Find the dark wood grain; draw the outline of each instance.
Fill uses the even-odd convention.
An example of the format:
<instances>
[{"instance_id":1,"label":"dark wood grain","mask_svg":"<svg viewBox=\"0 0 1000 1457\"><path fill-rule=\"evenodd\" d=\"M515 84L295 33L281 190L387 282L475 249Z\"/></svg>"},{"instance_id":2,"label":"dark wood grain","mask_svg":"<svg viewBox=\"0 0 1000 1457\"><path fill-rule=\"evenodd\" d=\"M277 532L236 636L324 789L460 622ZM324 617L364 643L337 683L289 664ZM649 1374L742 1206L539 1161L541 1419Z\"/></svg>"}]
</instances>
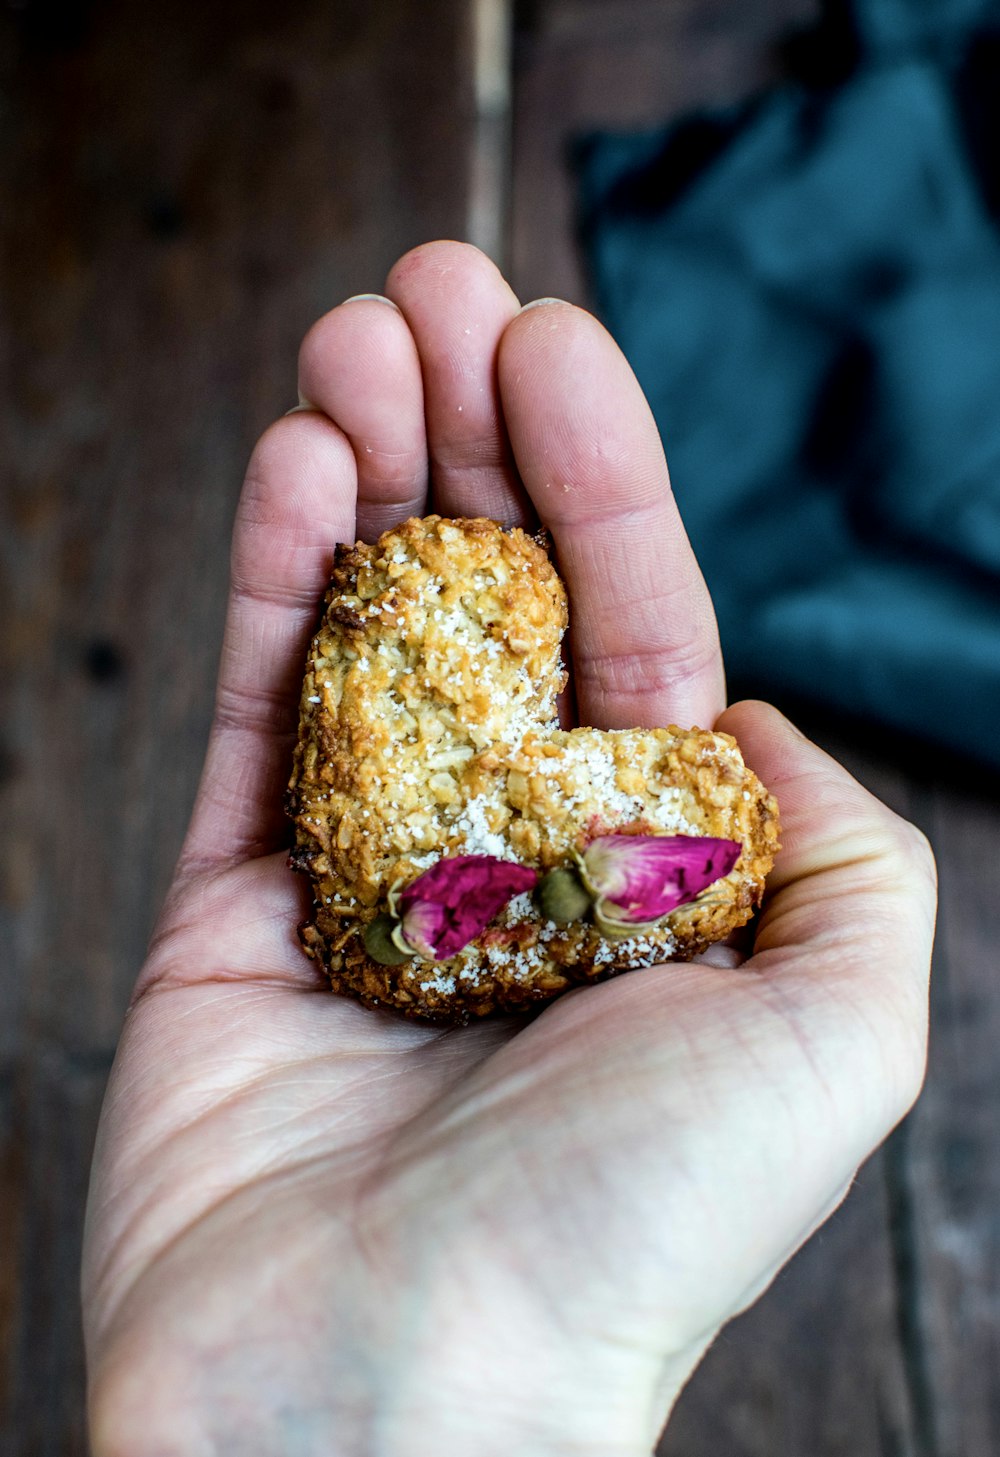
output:
<instances>
[{"instance_id":1,"label":"dark wood grain","mask_svg":"<svg viewBox=\"0 0 1000 1457\"><path fill-rule=\"evenodd\" d=\"M229 529L244 464L256 434L294 401L297 341L315 317L349 294L379 288L387 268L405 248L433 236L463 234L468 208L473 100L468 8L463 2L206 5L187 0L167 8L120 4L6 6L0 17L0 455L2 478L0 793L4 828L0 860L0 1450L8 1457L63 1456L83 1451L77 1272L87 1170L99 1103L123 1010L187 820L207 733L226 586Z\"/></svg>"},{"instance_id":2,"label":"dark wood grain","mask_svg":"<svg viewBox=\"0 0 1000 1457\"><path fill-rule=\"evenodd\" d=\"M724 1331L683 1394L660 1447L663 1457L986 1457L1000 1449L1000 1402L995 1381L1000 1335L1000 1091L996 1050L1000 1043L1000 776L936 750L796 703L781 705L881 798L928 833L938 854L941 878L941 916L932 992L932 1035L927 1087L915 1111L862 1172L845 1205L753 1308ZM642 128L692 109L740 100L779 74L780 38L818 12L808 0L668 0L523 0L515 42L512 250L514 284L523 298L553 294L589 304L583 269L574 243L567 145L574 135L592 128Z\"/></svg>"}]
</instances>

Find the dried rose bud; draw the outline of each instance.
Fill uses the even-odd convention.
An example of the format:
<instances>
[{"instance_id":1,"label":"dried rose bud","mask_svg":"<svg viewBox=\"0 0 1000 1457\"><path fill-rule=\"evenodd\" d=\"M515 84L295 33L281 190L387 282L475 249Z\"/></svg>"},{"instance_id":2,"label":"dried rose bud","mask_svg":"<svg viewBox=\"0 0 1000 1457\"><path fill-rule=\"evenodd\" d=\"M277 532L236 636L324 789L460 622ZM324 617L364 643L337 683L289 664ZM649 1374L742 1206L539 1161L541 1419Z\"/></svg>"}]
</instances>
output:
<instances>
[{"instance_id":1,"label":"dried rose bud","mask_svg":"<svg viewBox=\"0 0 1000 1457\"><path fill-rule=\"evenodd\" d=\"M402 964L412 958L413 953L408 950L401 950L396 944L394 937L399 924L395 918L387 913L380 913L368 924L363 933L363 942L368 955L379 964L389 966Z\"/></svg>"},{"instance_id":2,"label":"dried rose bud","mask_svg":"<svg viewBox=\"0 0 1000 1457\"><path fill-rule=\"evenodd\" d=\"M594 920L601 932L608 936L629 936L650 929L676 908L696 899L707 887L730 873L743 849L739 842L696 836L645 836L611 835L594 839L580 858L581 879L594 897Z\"/></svg>"},{"instance_id":3,"label":"dried rose bud","mask_svg":"<svg viewBox=\"0 0 1000 1457\"><path fill-rule=\"evenodd\" d=\"M394 889L389 896L390 911L396 922L390 939L394 948L405 955L443 961L455 955L479 935L513 896L533 890L539 877L534 869L487 855L471 855L442 859L403 889Z\"/></svg>"},{"instance_id":4,"label":"dried rose bud","mask_svg":"<svg viewBox=\"0 0 1000 1457\"><path fill-rule=\"evenodd\" d=\"M592 896L583 883L579 873L574 867L559 867L550 871L540 880L535 893L536 903L541 914L546 920L563 925L582 919L589 913L592 903Z\"/></svg>"}]
</instances>

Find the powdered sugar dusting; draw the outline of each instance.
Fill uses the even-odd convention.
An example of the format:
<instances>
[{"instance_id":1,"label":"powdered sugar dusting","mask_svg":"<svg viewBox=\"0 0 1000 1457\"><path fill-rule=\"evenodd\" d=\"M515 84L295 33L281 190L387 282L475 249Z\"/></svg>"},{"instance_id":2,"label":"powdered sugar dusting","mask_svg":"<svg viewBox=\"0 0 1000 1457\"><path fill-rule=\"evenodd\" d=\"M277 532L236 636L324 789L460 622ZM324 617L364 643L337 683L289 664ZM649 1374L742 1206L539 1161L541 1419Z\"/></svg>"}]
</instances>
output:
<instances>
[{"instance_id":1,"label":"powdered sugar dusting","mask_svg":"<svg viewBox=\"0 0 1000 1457\"><path fill-rule=\"evenodd\" d=\"M434 991L445 996L454 994L456 987L455 975L439 973L420 982L420 989L425 992Z\"/></svg>"},{"instance_id":2,"label":"powdered sugar dusting","mask_svg":"<svg viewBox=\"0 0 1000 1457\"><path fill-rule=\"evenodd\" d=\"M603 821L625 825L641 818L665 832L695 834L697 830L684 813L684 798L679 790L660 785L655 795L650 795L644 776L639 776L642 782L633 793L620 788L621 767L614 753L615 731L607 731L601 741L585 731L566 734L559 762L567 782L566 805L572 811L591 813L597 808ZM630 731L617 731L621 735Z\"/></svg>"},{"instance_id":3,"label":"powdered sugar dusting","mask_svg":"<svg viewBox=\"0 0 1000 1457\"><path fill-rule=\"evenodd\" d=\"M490 801L482 795L469 801L453 822L453 830L461 836L462 852L468 854L482 854L510 860L517 859L507 838L491 829L488 814Z\"/></svg>"}]
</instances>

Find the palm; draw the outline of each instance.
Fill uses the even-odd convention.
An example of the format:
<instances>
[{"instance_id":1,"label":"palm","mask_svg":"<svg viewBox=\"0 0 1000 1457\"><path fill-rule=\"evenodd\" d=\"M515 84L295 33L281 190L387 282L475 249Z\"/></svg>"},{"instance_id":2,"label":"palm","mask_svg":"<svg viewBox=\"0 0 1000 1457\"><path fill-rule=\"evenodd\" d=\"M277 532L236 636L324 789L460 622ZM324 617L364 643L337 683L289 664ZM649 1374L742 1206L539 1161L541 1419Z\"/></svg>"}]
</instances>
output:
<instances>
[{"instance_id":1,"label":"palm","mask_svg":"<svg viewBox=\"0 0 1000 1457\"><path fill-rule=\"evenodd\" d=\"M492 1311L491 1360L501 1382L522 1390L596 1381L604 1392L665 1394L710 1335L800 1242L913 1094L921 1057L920 985L911 976L923 932L885 890L886 870L913 853L886 811L878 811L868 860L839 851L801 881L794 858L814 855L816 801L835 831L847 777L811 749L806 753L762 705L730 710L727 722L783 805L787 853L757 939L756 976L720 965L647 971L564 997L531 1021L498 1020L444 1032L370 1013L325 991L293 939L303 891L279 853L259 854L281 838L272 808L288 742L268 718L237 726L229 704L229 735L251 732L265 743L256 809L232 813L225 727L218 733L185 859L130 1016L105 1114L91 1209L87 1269L88 1341L97 1388L113 1389L115 1421L132 1399L145 1422L169 1421L177 1391L198 1389L202 1427L272 1429L277 1409L306 1413L317 1452L344 1417L343 1393L379 1357L408 1379L387 1381L381 1404L406 1422L418 1414L431 1351L476 1349L476 1320ZM657 552L675 556L687 599L657 642L644 618L630 643L613 613L577 630L578 692L593 723L642 722L654 714L644 664L668 700L659 717L709 722L720 706L721 677L696 572L675 539ZM441 510L502 516L525 514L522 490L495 438L492 473L458 467L439 488ZM358 509L364 535L424 502L387 503L387 479L400 497L399 448L388 449L381 481L359 453ZM521 474L532 488L532 451L554 473L542 407L520 403L513 383L503 404ZM873 908L906 971L885 985L889 1000L859 1001ZM559 547L577 607L604 568L570 508ZM655 1433L656 1413L613 1411L594 1450L642 1451ZM428 286L397 283L423 354L427 431L435 429L433 341L421 319ZM215 859L221 803L241 852ZM458 1359L449 1379L470 1398L481 1373ZM274 671L288 698L301 657L287 653ZM634 397L616 409L627 430L648 430ZM505 300L494 284L484 312L504 313ZM300 641L309 613L305 591L293 630ZM656 451L645 436L635 446L640 465ZM839 909L848 894L859 904L853 921ZM571 1361L556 1353L572 1331ZM259 1451L285 1451L280 1434ZM350 399L329 414L351 417Z\"/></svg>"}]
</instances>

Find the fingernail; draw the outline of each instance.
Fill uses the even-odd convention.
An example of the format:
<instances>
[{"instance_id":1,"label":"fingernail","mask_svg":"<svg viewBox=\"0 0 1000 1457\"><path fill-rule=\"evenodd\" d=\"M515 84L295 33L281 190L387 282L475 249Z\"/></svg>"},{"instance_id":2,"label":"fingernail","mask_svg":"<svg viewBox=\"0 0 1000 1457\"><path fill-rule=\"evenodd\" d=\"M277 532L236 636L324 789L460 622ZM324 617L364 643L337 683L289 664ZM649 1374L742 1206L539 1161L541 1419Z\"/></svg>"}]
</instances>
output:
<instances>
[{"instance_id":1,"label":"fingernail","mask_svg":"<svg viewBox=\"0 0 1000 1457\"><path fill-rule=\"evenodd\" d=\"M305 397L300 390L298 393L298 404L285 412L285 416L301 412L317 412L319 408Z\"/></svg>"},{"instance_id":2,"label":"fingernail","mask_svg":"<svg viewBox=\"0 0 1000 1457\"><path fill-rule=\"evenodd\" d=\"M525 312L531 309L550 304L560 304L565 305L567 301L559 298L551 297L543 297L531 301L523 305L520 312Z\"/></svg>"},{"instance_id":3,"label":"fingernail","mask_svg":"<svg viewBox=\"0 0 1000 1457\"><path fill-rule=\"evenodd\" d=\"M342 302L347 303L361 301L376 301L382 303L387 304L398 312L398 306L390 299L385 296L375 293L361 293L350 296Z\"/></svg>"}]
</instances>

